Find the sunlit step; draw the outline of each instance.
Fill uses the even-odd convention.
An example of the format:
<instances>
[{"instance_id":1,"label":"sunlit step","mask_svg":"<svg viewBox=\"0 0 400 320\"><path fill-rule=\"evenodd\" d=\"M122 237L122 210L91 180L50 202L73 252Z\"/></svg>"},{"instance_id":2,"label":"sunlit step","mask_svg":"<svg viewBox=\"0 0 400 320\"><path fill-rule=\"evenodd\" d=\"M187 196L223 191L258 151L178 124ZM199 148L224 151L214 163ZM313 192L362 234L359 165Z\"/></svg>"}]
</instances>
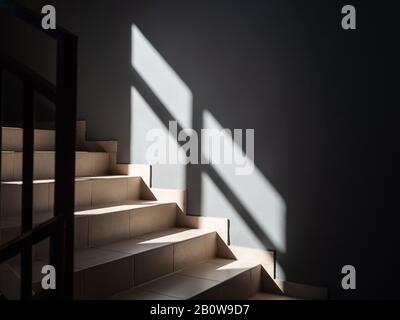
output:
<instances>
[{"instance_id":1,"label":"sunlit step","mask_svg":"<svg viewBox=\"0 0 400 320\"><path fill-rule=\"evenodd\" d=\"M128 239L134 237L171 228L175 226L177 220L176 203L166 203L155 201L127 201L125 203L113 206L100 206L96 208L82 209L75 212L75 247L78 249L84 249ZM0 243L3 243L16 237L20 234L21 218L18 216L0 218ZM35 251L34 256L39 259L47 258L49 253L48 240L35 247ZM35 226L53 217L53 212L46 213L36 213L34 216L34 224Z\"/></svg>"},{"instance_id":2,"label":"sunlit step","mask_svg":"<svg viewBox=\"0 0 400 320\"><path fill-rule=\"evenodd\" d=\"M173 228L162 232L148 234L127 240L115 242L105 246L100 246L78 251L75 254L74 260L75 266L74 282L76 299L99 299L106 298L120 292L150 281L179 270L213 258L216 254L216 232L192 229ZM35 283L34 287L37 288L42 275L40 274L41 266L46 265L46 261L36 260L34 264L33 277ZM19 274L19 261L13 261L11 264L16 274Z\"/></svg>"},{"instance_id":3,"label":"sunlit step","mask_svg":"<svg viewBox=\"0 0 400 320\"><path fill-rule=\"evenodd\" d=\"M77 209L82 208L89 208L103 205L116 204L130 200L140 200L142 181L141 177L119 176L97 176L95 177L85 177L75 178L75 206ZM22 181L9 181L1 183L1 203L2 217L16 216L20 216L21 212L22 188ZM54 179L48 179L46 180L35 180L33 188L33 206L35 212L48 212L53 210L54 206Z\"/></svg>"}]
</instances>

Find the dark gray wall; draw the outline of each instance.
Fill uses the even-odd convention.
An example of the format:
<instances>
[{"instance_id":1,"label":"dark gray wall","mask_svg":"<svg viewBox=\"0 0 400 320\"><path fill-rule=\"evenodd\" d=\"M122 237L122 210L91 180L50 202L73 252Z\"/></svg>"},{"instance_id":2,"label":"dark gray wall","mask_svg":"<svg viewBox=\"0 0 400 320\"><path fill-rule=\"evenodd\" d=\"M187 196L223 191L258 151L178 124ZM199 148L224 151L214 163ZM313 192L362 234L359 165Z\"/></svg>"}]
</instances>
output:
<instances>
[{"instance_id":1,"label":"dark gray wall","mask_svg":"<svg viewBox=\"0 0 400 320\"><path fill-rule=\"evenodd\" d=\"M333 298L375 298L394 297L395 290L387 281L395 267L392 258L394 235L384 194L385 178L383 131L387 97L384 83L387 58L380 41L390 37L390 29L382 34L379 23L383 10L362 1L351 1L357 8L358 31L343 31L340 27L342 1L243 1L239 0L201 1L176 0L164 1L109 1L103 0L59 1L35 1L34 7L49 3L56 5L59 23L79 36L79 117L88 120L89 138L104 139L114 138L120 140L120 161L130 162L143 156L132 145L131 86L135 86L164 124L170 117L158 100L131 67L131 25L135 24L193 93L193 128L202 129L204 110L208 110L225 128L255 128L255 163L261 176L275 188L285 202L284 226L285 248L277 253L281 276L293 281L329 287ZM189 189L189 211L193 214L231 217L232 243L270 248L275 245L268 233L270 227L268 219L262 222L264 212L250 210L231 186L211 166L187 166L183 185ZM340 286L342 265L353 264L357 270L358 290L345 292ZM157 168L154 179L157 187L176 187L170 169ZM204 203L206 181L217 191L209 203ZM263 206L263 194L254 189L258 208ZM212 203L219 209L212 211ZM220 202L227 203L218 208Z\"/></svg>"},{"instance_id":2,"label":"dark gray wall","mask_svg":"<svg viewBox=\"0 0 400 320\"><path fill-rule=\"evenodd\" d=\"M28 27L27 24L12 16L0 11L0 52L7 54L11 56L18 61L22 61L35 71L53 83L55 82L55 74L56 42L39 31L33 28ZM23 84L21 80L13 74L5 72L5 89L3 118L7 125L20 125L22 121L21 114ZM54 108L47 100L36 94L36 101L37 121L43 122L46 121L53 121L54 115Z\"/></svg>"}]
</instances>

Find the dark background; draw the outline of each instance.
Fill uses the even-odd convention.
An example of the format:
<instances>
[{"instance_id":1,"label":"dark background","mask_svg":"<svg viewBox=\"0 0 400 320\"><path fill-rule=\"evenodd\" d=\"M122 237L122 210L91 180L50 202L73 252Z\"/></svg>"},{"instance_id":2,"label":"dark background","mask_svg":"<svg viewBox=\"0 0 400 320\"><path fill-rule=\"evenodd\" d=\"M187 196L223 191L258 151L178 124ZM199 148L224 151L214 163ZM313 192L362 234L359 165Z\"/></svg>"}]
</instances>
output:
<instances>
[{"instance_id":1,"label":"dark background","mask_svg":"<svg viewBox=\"0 0 400 320\"><path fill-rule=\"evenodd\" d=\"M238 0L169 0L123 1L90 0L20 1L38 11L45 4L55 4L57 11L57 23L79 35L79 66L78 113L81 119L88 120L90 139L118 139L120 143L120 161L129 162L131 158L129 103L132 74L129 68L131 24L135 23L194 93L194 128L201 128L200 113L207 107L226 128L256 128L256 165L285 199L287 207L286 235L287 249L285 253L278 253L278 259L285 272L287 280L328 287L332 298L399 298L398 288L394 282L397 270L397 226L394 222L395 213L390 205L392 198L386 193L392 144L388 121L393 82L389 76L392 66L390 55L397 35L384 19L389 10L385 2L285 0L276 1ZM2 29L2 49L25 61L47 78L54 80L54 44L34 32L28 35L16 24L15 28ZM201 215L199 167L189 167L187 185L189 192L189 211ZM347 264L355 265L357 272L357 291L345 291L340 288L341 267ZM345 31L341 28L341 7L350 3L357 8L357 30ZM7 121L18 122L18 81L10 79L9 85L16 96L7 98ZM51 108L42 102L38 118L48 119Z\"/></svg>"}]
</instances>

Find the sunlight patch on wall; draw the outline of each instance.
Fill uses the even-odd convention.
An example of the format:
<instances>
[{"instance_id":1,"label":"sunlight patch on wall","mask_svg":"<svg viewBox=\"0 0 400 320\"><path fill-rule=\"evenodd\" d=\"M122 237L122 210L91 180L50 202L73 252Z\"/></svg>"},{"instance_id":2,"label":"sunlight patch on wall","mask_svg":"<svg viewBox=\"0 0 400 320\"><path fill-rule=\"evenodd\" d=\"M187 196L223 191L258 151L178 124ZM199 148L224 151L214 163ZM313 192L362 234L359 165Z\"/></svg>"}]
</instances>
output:
<instances>
[{"instance_id":1,"label":"sunlight patch on wall","mask_svg":"<svg viewBox=\"0 0 400 320\"><path fill-rule=\"evenodd\" d=\"M235 231L230 233L230 239L231 243L235 244L243 242L247 244L251 247L263 247L263 244L261 243L241 216L235 209L207 173L203 172L201 176L201 192L202 196L201 201L201 207L203 212L207 213L207 215L211 216L227 218L230 220L230 229Z\"/></svg>"},{"instance_id":2,"label":"sunlight patch on wall","mask_svg":"<svg viewBox=\"0 0 400 320\"><path fill-rule=\"evenodd\" d=\"M176 138L170 135L168 130L160 120L157 115L134 87L131 87L131 142L133 146L131 153L131 159L133 159L133 163L153 164L147 162L146 152L151 149L150 146L154 143L154 139L165 138L166 151L175 154L179 154L183 157L184 153L177 143ZM174 180L178 187L186 186L186 171L184 166L168 165L159 165L155 164L153 170L156 176L162 176L167 174L169 176L169 180ZM159 132L158 137L150 137L149 132Z\"/></svg>"},{"instance_id":3,"label":"sunlight patch on wall","mask_svg":"<svg viewBox=\"0 0 400 320\"><path fill-rule=\"evenodd\" d=\"M160 54L152 45L135 25L132 25L132 65L162 103L179 123L182 127L191 128L192 114L192 105L193 99L191 91L187 86Z\"/></svg>"}]
</instances>

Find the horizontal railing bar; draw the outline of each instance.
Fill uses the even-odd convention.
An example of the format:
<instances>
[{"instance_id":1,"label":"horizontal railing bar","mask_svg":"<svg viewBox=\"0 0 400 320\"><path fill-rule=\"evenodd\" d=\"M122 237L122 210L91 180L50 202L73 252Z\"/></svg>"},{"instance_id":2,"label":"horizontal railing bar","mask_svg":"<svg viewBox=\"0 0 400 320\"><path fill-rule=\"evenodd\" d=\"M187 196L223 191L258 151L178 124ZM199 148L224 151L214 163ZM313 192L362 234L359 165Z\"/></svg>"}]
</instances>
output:
<instances>
[{"instance_id":1,"label":"horizontal railing bar","mask_svg":"<svg viewBox=\"0 0 400 320\"><path fill-rule=\"evenodd\" d=\"M31 246L53 235L53 231L57 230L58 225L63 222L62 217L53 217L47 221L37 226L33 229L25 233L24 233L10 241L1 245L0 246L0 263L4 262L12 258L17 255L22 251L24 246L31 245Z\"/></svg>"},{"instance_id":2,"label":"horizontal railing bar","mask_svg":"<svg viewBox=\"0 0 400 320\"><path fill-rule=\"evenodd\" d=\"M35 90L50 100L50 101L55 102L56 98L56 86L36 73L31 69L23 65L14 59L4 54L0 54L0 67L10 72L18 75L26 80L31 82Z\"/></svg>"}]
</instances>

